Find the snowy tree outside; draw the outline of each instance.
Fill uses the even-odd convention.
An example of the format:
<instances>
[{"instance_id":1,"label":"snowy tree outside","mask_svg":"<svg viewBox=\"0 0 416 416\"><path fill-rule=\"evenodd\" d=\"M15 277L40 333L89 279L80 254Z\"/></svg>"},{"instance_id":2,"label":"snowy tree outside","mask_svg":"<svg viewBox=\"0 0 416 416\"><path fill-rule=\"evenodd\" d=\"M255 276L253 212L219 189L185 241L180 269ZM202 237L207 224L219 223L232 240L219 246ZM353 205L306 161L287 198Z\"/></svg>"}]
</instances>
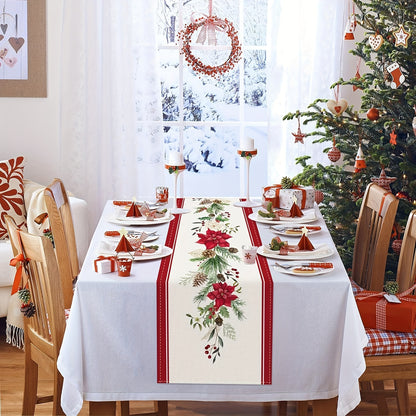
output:
<instances>
[{"instance_id":1,"label":"snowy tree outside","mask_svg":"<svg viewBox=\"0 0 416 416\"><path fill-rule=\"evenodd\" d=\"M267 123L266 100L266 58L267 0L213 0L213 15L231 21L237 31L242 50L242 58L235 68L227 72L217 80L195 72L189 67L179 52L178 32L191 22L192 13L208 15L209 0L159 0L159 24L158 28L161 74L161 85L165 154L171 150L183 150L187 170L181 175L183 180L183 195L188 196L245 196L245 177L240 172L244 166L242 158L237 154L241 137L252 137L259 154L251 161L250 180L250 195L257 196L261 194L261 188L267 184ZM230 40L225 32L216 31L217 47L195 43L198 31L192 37L192 50L205 64L218 65L226 60L230 52Z\"/></svg>"}]
</instances>

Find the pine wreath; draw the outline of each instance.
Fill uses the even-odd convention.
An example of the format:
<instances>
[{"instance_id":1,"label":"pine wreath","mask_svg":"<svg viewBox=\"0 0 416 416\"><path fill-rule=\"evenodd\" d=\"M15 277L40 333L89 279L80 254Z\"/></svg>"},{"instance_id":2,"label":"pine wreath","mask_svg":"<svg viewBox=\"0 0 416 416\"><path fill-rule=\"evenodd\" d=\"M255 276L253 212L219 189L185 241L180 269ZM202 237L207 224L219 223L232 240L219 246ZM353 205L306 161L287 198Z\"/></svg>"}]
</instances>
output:
<instances>
[{"instance_id":1,"label":"pine wreath","mask_svg":"<svg viewBox=\"0 0 416 416\"><path fill-rule=\"evenodd\" d=\"M180 53L184 55L185 59L194 71L216 78L232 69L237 64L241 57L241 47L238 36L238 33L231 22L226 19L221 19L216 16L210 16L205 19L200 19L185 26L182 30L178 32L178 38L182 43ZM226 61L220 65L214 66L210 65L206 65L198 58L191 51L192 36L198 29L207 24L214 24L227 34L231 42L231 51Z\"/></svg>"}]
</instances>

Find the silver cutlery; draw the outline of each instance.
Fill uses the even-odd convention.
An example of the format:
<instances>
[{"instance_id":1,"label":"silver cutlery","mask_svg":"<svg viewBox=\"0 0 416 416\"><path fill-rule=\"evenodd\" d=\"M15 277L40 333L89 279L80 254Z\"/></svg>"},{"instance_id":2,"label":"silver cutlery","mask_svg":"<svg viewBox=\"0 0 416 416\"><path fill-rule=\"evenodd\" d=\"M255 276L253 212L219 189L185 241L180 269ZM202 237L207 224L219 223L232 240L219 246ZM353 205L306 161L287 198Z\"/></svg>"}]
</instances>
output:
<instances>
[{"instance_id":1,"label":"silver cutlery","mask_svg":"<svg viewBox=\"0 0 416 416\"><path fill-rule=\"evenodd\" d=\"M294 267L305 267L326 268L333 268L333 264L331 263L325 262L319 263L321 262L308 262L296 263L284 264L275 262L274 265L286 270L291 268Z\"/></svg>"}]
</instances>

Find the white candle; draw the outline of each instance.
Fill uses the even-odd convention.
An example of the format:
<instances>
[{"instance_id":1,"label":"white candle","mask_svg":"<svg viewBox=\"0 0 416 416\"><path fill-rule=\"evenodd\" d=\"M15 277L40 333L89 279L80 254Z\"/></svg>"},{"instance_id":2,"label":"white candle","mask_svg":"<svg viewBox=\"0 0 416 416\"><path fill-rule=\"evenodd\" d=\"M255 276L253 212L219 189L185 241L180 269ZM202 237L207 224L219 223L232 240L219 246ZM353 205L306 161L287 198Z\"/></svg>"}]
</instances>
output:
<instances>
[{"instance_id":1,"label":"white candle","mask_svg":"<svg viewBox=\"0 0 416 416\"><path fill-rule=\"evenodd\" d=\"M168 158L168 162L167 164L171 166L180 166L185 164L184 162L183 153L181 152L173 151L169 153Z\"/></svg>"},{"instance_id":2,"label":"white candle","mask_svg":"<svg viewBox=\"0 0 416 416\"><path fill-rule=\"evenodd\" d=\"M247 151L251 151L255 150L254 145L254 139L249 137L242 137L240 141L240 150Z\"/></svg>"}]
</instances>

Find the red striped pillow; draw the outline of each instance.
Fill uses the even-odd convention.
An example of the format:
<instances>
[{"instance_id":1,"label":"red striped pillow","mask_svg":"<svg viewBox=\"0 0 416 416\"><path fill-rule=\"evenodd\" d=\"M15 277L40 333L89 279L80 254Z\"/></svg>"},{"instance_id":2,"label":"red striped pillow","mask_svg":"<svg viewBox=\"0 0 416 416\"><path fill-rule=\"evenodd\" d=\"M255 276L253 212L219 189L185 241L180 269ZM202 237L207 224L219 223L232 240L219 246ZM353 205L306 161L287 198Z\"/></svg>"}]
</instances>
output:
<instances>
[{"instance_id":1,"label":"red striped pillow","mask_svg":"<svg viewBox=\"0 0 416 416\"><path fill-rule=\"evenodd\" d=\"M20 156L13 159L0 161L0 239L4 239L7 238L7 231L4 220L4 216L7 214L14 218L18 227L24 226L26 219L26 215L23 192L23 181L24 157Z\"/></svg>"}]
</instances>

